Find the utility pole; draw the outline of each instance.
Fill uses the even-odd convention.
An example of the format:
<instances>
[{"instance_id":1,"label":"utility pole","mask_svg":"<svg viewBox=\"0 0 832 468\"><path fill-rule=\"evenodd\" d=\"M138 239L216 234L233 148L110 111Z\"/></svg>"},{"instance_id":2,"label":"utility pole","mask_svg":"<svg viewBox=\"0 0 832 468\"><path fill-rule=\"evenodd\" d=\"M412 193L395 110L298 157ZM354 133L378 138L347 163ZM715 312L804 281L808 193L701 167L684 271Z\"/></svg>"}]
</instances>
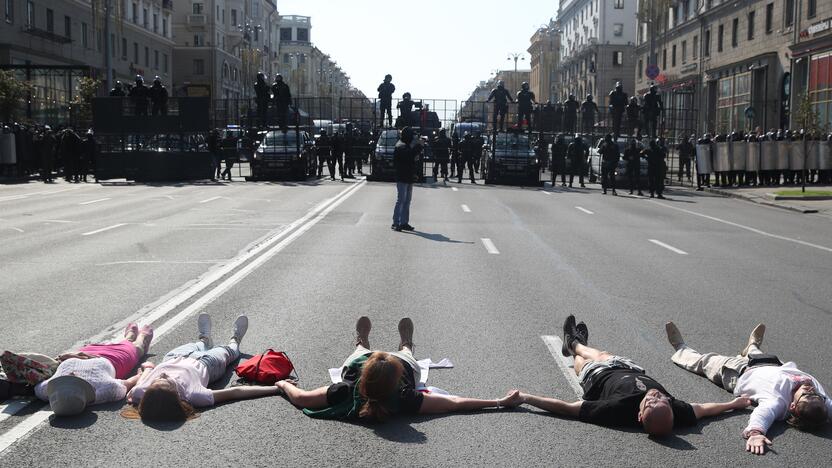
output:
<instances>
[{"instance_id":1,"label":"utility pole","mask_svg":"<svg viewBox=\"0 0 832 468\"><path fill-rule=\"evenodd\" d=\"M106 71L106 90L112 89L112 83L113 79L112 70L112 58L110 34L110 23L111 19L110 15L111 7L111 0L105 0L104 9L104 63Z\"/></svg>"}]
</instances>

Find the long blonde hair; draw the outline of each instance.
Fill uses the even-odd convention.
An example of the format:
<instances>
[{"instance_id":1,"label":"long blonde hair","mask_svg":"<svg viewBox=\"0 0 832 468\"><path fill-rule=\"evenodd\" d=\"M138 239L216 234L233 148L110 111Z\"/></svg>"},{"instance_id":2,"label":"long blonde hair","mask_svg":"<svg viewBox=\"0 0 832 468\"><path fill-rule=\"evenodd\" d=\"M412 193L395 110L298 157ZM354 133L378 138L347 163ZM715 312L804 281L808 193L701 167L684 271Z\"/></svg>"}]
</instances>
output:
<instances>
[{"instance_id":1,"label":"long blonde hair","mask_svg":"<svg viewBox=\"0 0 832 468\"><path fill-rule=\"evenodd\" d=\"M198 417L192 405L180 399L178 394L175 390L164 388L157 388L149 387L145 392L137 408L130 405L121 412L121 416L130 419L140 419L145 422L149 421L158 422L183 422Z\"/></svg>"},{"instance_id":2,"label":"long blonde hair","mask_svg":"<svg viewBox=\"0 0 832 468\"><path fill-rule=\"evenodd\" d=\"M404 368L400 361L389 354L384 352L373 352L364 364L362 368L359 386L359 394L366 400L359 412L359 417L379 421L387 420L390 411L385 407L384 403L393 393L397 391Z\"/></svg>"}]
</instances>

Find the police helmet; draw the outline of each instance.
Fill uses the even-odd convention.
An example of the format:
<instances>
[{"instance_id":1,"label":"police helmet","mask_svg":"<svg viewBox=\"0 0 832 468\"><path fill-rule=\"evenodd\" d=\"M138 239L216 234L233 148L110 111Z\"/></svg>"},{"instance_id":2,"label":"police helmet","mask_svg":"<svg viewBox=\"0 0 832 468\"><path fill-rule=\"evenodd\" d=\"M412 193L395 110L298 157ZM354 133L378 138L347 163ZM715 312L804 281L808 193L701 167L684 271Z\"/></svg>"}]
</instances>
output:
<instances>
[{"instance_id":1,"label":"police helmet","mask_svg":"<svg viewBox=\"0 0 832 468\"><path fill-rule=\"evenodd\" d=\"M121 81L117 80L115 83L115 88L119 89L122 88L122 84Z\"/></svg>"},{"instance_id":2,"label":"police helmet","mask_svg":"<svg viewBox=\"0 0 832 468\"><path fill-rule=\"evenodd\" d=\"M140 75L136 75L135 80L136 84L138 85L143 84L144 81L142 76Z\"/></svg>"},{"instance_id":3,"label":"police helmet","mask_svg":"<svg viewBox=\"0 0 832 468\"><path fill-rule=\"evenodd\" d=\"M592 101L593 99L593 95L591 94L587 94L586 96L586 100L588 101Z\"/></svg>"},{"instance_id":4,"label":"police helmet","mask_svg":"<svg viewBox=\"0 0 832 468\"><path fill-rule=\"evenodd\" d=\"M283 78L281 74L276 74L275 77L275 82L282 82L283 80Z\"/></svg>"},{"instance_id":5,"label":"police helmet","mask_svg":"<svg viewBox=\"0 0 832 468\"><path fill-rule=\"evenodd\" d=\"M521 89L526 90L530 89L529 88L529 83L527 82L523 82L521 85Z\"/></svg>"},{"instance_id":6,"label":"police helmet","mask_svg":"<svg viewBox=\"0 0 832 468\"><path fill-rule=\"evenodd\" d=\"M392 75L388 74L386 74L384 78L385 81L387 82L392 81Z\"/></svg>"},{"instance_id":7,"label":"police helmet","mask_svg":"<svg viewBox=\"0 0 832 468\"><path fill-rule=\"evenodd\" d=\"M156 76L155 77L153 83L156 84L156 83L161 84L161 79L158 75Z\"/></svg>"},{"instance_id":8,"label":"police helmet","mask_svg":"<svg viewBox=\"0 0 832 468\"><path fill-rule=\"evenodd\" d=\"M406 100L410 100L411 98L411 93L409 92L405 92L403 95L403 99Z\"/></svg>"},{"instance_id":9,"label":"police helmet","mask_svg":"<svg viewBox=\"0 0 832 468\"><path fill-rule=\"evenodd\" d=\"M621 91L623 88L623 86L621 82L619 81L617 81L615 87L616 90Z\"/></svg>"},{"instance_id":10,"label":"police helmet","mask_svg":"<svg viewBox=\"0 0 832 468\"><path fill-rule=\"evenodd\" d=\"M503 80L498 80L497 85L498 88L504 88L505 84Z\"/></svg>"}]
</instances>

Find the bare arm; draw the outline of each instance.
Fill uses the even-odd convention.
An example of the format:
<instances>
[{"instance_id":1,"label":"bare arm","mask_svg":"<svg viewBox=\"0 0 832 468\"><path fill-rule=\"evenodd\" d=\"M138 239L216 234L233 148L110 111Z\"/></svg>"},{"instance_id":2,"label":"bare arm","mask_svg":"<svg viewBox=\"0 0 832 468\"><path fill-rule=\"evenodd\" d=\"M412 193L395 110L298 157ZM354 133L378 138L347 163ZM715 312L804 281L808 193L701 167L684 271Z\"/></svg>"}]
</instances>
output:
<instances>
[{"instance_id":1,"label":"bare arm","mask_svg":"<svg viewBox=\"0 0 832 468\"><path fill-rule=\"evenodd\" d=\"M691 404L697 419L716 416L723 413L734 410L743 409L753 404L750 398L743 396L728 402L720 403L711 403Z\"/></svg>"},{"instance_id":2,"label":"bare arm","mask_svg":"<svg viewBox=\"0 0 832 468\"><path fill-rule=\"evenodd\" d=\"M523 403L533 406L559 416L564 416L572 418L578 418L583 401L579 400L574 402L567 402L562 400L523 393L521 394Z\"/></svg>"},{"instance_id":3,"label":"bare arm","mask_svg":"<svg viewBox=\"0 0 832 468\"><path fill-rule=\"evenodd\" d=\"M437 414L468 411L494 407L514 407L520 404L520 391L514 390L508 393L504 398L488 400L462 397L431 394L425 394L420 410L420 414Z\"/></svg>"},{"instance_id":4,"label":"bare arm","mask_svg":"<svg viewBox=\"0 0 832 468\"><path fill-rule=\"evenodd\" d=\"M238 387L226 388L212 391L215 404L230 401L245 399L257 398L267 396L277 395L279 393L277 388L273 386L242 386Z\"/></svg>"},{"instance_id":5,"label":"bare arm","mask_svg":"<svg viewBox=\"0 0 832 468\"><path fill-rule=\"evenodd\" d=\"M298 407L314 410L324 408L328 406L327 397L328 386L320 387L313 390L304 390L295 386L294 382L287 380L277 381L275 386L283 392L292 404Z\"/></svg>"}]
</instances>

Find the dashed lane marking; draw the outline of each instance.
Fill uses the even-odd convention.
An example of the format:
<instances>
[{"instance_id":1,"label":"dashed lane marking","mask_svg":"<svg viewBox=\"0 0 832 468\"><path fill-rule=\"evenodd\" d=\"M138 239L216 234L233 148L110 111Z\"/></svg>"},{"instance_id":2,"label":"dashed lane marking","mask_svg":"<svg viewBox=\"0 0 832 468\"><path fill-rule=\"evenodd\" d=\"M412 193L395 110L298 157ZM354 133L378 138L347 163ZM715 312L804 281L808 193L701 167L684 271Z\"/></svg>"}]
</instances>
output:
<instances>
[{"instance_id":1,"label":"dashed lane marking","mask_svg":"<svg viewBox=\"0 0 832 468\"><path fill-rule=\"evenodd\" d=\"M491 239L487 238L481 238L481 241L489 254L493 254L496 255L500 253Z\"/></svg>"},{"instance_id":2,"label":"dashed lane marking","mask_svg":"<svg viewBox=\"0 0 832 468\"><path fill-rule=\"evenodd\" d=\"M562 373L570 386L579 398L583 396L583 390L574 371L574 362L572 358L567 358L563 357L561 351L563 342L560 338L553 336L541 336L541 337Z\"/></svg>"},{"instance_id":3,"label":"dashed lane marking","mask_svg":"<svg viewBox=\"0 0 832 468\"><path fill-rule=\"evenodd\" d=\"M462 211L470 214L471 210L466 204L462 204L461 207Z\"/></svg>"},{"instance_id":4,"label":"dashed lane marking","mask_svg":"<svg viewBox=\"0 0 832 468\"><path fill-rule=\"evenodd\" d=\"M100 198L102 199L98 199L79 203L79 205L88 205L105 201L112 199L110 198Z\"/></svg>"},{"instance_id":5,"label":"dashed lane marking","mask_svg":"<svg viewBox=\"0 0 832 468\"><path fill-rule=\"evenodd\" d=\"M454 192L458 191L458 188L454 187L451 187L452 191L456 191Z\"/></svg>"},{"instance_id":6,"label":"dashed lane marking","mask_svg":"<svg viewBox=\"0 0 832 468\"><path fill-rule=\"evenodd\" d=\"M81 234L83 236L88 236L97 234L103 232L118 228L127 224L128 223L119 223L114 225Z\"/></svg>"},{"instance_id":7,"label":"dashed lane marking","mask_svg":"<svg viewBox=\"0 0 832 468\"><path fill-rule=\"evenodd\" d=\"M215 196L201 201L198 203L202 204L207 203L224 198L226 197L219 196Z\"/></svg>"},{"instance_id":8,"label":"dashed lane marking","mask_svg":"<svg viewBox=\"0 0 832 468\"><path fill-rule=\"evenodd\" d=\"M23 229L15 227L11 227L7 228L18 232L19 233L24 233L25 231Z\"/></svg>"},{"instance_id":9,"label":"dashed lane marking","mask_svg":"<svg viewBox=\"0 0 832 468\"><path fill-rule=\"evenodd\" d=\"M545 195L550 196L551 194L551 193L545 190L543 190L539 191Z\"/></svg>"},{"instance_id":10,"label":"dashed lane marking","mask_svg":"<svg viewBox=\"0 0 832 468\"><path fill-rule=\"evenodd\" d=\"M657 245L676 253L682 255L688 255L688 253L682 250L665 243L655 239L647 239L651 242Z\"/></svg>"},{"instance_id":11,"label":"dashed lane marking","mask_svg":"<svg viewBox=\"0 0 832 468\"><path fill-rule=\"evenodd\" d=\"M574 207L578 210L590 215L594 214L595 213L591 211L582 207L578 206Z\"/></svg>"}]
</instances>

